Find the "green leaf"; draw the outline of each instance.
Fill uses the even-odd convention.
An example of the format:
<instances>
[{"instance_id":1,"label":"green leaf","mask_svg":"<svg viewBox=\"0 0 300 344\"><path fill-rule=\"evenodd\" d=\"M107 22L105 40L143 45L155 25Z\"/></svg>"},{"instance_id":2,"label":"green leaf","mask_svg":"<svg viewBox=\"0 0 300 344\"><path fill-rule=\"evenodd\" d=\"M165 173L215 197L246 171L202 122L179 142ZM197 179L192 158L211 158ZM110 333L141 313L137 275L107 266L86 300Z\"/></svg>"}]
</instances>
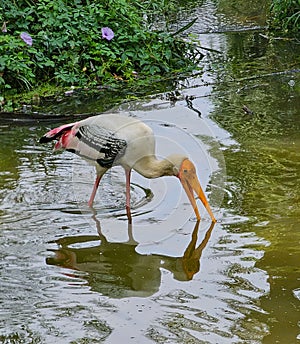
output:
<instances>
[{"instance_id":1,"label":"green leaf","mask_svg":"<svg viewBox=\"0 0 300 344\"><path fill-rule=\"evenodd\" d=\"M196 22L198 18L194 18L193 20L183 27L179 29L179 30L172 34L172 36L175 36L187 30L192 26L193 26L195 22Z\"/></svg>"}]
</instances>

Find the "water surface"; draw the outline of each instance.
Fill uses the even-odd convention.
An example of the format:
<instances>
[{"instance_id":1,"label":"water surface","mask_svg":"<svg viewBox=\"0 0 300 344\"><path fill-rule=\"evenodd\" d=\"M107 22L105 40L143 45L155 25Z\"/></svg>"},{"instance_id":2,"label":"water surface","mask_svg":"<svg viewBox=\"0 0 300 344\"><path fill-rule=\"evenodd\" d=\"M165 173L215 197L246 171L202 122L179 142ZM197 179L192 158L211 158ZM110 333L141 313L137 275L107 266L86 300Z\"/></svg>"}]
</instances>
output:
<instances>
[{"instance_id":1,"label":"water surface","mask_svg":"<svg viewBox=\"0 0 300 344\"><path fill-rule=\"evenodd\" d=\"M122 169L116 168L106 175L97 196L94 211L86 205L95 176L93 169L70 153L53 153L50 145L40 146L38 138L52 126L61 123L16 125L0 123L0 237L1 254L0 337L2 343L120 343L299 343L299 301L300 297L299 272L300 251L299 246L299 147L299 46L292 42L267 39L265 35L263 15L259 15L260 2L253 1L251 16L238 1L236 11L224 2L217 7L213 0L196 9L198 16L206 20L197 22L195 30L203 44L222 53L206 53L204 76L191 77L177 84L178 100L172 102L164 95L121 105L114 111L127 112L144 120L153 128L157 138L157 155L164 156L175 150L188 153L197 165L198 173L218 221L214 227L210 225L209 217L201 206L202 221L198 227L192 210L175 177L149 181L133 173L132 188L133 226L128 225L125 213L124 175ZM87 107L85 112L102 110L98 100ZM189 108L185 96L193 97L192 104L202 115ZM250 32L240 32L245 27L255 29ZM231 32L221 33L225 27Z\"/></svg>"}]
</instances>

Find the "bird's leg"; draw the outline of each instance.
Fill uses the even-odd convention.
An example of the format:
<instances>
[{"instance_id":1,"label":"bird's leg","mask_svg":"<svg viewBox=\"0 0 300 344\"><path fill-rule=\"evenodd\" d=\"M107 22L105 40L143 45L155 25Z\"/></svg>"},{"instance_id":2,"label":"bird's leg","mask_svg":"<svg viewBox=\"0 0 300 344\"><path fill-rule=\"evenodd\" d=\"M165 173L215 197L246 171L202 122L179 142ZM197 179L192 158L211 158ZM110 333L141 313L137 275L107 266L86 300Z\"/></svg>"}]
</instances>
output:
<instances>
[{"instance_id":1,"label":"bird's leg","mask_svg":"<svg viewBox=\"0 0 300 344\"><path fill-rule=\"evenodd\" d=\"M128 219L129 224L133 223L132 222L131 212L130 207L130 185L131 169L125 169L126 181L126 211Z\"/></svg>"},{"instance_id":2,"label":"bird's leg","mask_svg":"<svg viewBox=\"0 0 300 344\"><path fill-rule=\"evenodd\" d=\"M97 175L93 188L92 193L88 202L88 206L91 207L93 206L94 199L100 182L102 176L101 175Z\"/></svg>"}]
</instances>

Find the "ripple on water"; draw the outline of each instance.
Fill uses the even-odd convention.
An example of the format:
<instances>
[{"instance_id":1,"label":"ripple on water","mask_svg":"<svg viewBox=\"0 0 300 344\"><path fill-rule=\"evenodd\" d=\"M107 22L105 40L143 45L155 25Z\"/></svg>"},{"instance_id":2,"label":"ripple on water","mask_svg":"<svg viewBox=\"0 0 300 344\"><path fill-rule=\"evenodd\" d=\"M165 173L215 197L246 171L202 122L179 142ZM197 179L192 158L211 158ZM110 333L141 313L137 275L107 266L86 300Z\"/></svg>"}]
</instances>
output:
<instances>
[{"instance_id":1,"label":"ripple on water","mask_svg":"<svg viewBox=\"0 0 300 344\"><path fill-rule=\"evenodd\" d=\"M209 224L206 213L199 229L196 246L200 246L200 266L189 282L183 267L183 256L191 241L194 224L191 206L179 191L180 186L177 180L145 181L133 175L132 194L133 210L136 214L131 231L127 223L125 213L125 185L123 169L113 169L104 179L96 199L96 214L86 207L95 177L94 169L67 153L43 155L42 151L31 149L27 142L18 165L15 181L10 190L5 190L4 202L0 206L3 229L2 233L0 271L3 282L3 292L0 296L2 307L0 313L1 319L5 320L7 338L16 332L19 337L42 337L43 341L51 343L59 338L65 342L99 342L107 338L111 343L125 335L128 342L134 337L140 342L151 338L155 340L177 343L206 341L228 343L239 340L242 325L237 323L250 311L260 312L257 300L267 289L264 273L252 267L260 254L259 249L246 248L257 239L253 236L244 237L238 230L234 233L226 232L226 225L244 220L227 214L224 223L218 223L212 232L208 244L202 244ZM200 174L205 185L209 178L210 169L203 168ZM161 130L176 130L175 126L163 127L158 123ZM192 154L199 160L197 143ZM91 244L79 240L90 236ZM164 146L160 154L164 155L169 146ZM101 237L96 239L97 230ZM207 149L202 147L201 155Z\"/></svg>"}]
</instances>

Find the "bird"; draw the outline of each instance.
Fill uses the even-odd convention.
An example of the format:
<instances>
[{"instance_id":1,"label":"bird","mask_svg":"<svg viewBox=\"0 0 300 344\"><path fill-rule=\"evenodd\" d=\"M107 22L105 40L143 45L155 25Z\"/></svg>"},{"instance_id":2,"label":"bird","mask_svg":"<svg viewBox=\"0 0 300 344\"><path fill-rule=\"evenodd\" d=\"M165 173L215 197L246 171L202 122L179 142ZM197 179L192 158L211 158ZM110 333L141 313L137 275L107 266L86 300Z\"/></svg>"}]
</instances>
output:
<instances>
[{"instance_id":1,"label":"bird","mask_svg":"<svg viewBox=\"0 0 300 344\"><path fill-rule=\"evenodd\" d=\"M54 151L62 149L73 153L87 161L96 168L96 177L90 198L88 202L88 207L93 207L94 199L102 177L111 167L119 165L123 167L125 171L126 187L126 212L129 223L132 222L130 207L130 187L131 171L134 170L145 178L156 178L166 176L174 176L178 178L194 210L198 222L201 219L194 193L199 197L211 218L212 222L216 221L206 197L199 182L194 164L186 155L180 154L172 154L163 159L158 159L155 154L155 137L152 129L142 121L134 117L123 114L108 113L89 117L80 121L62 125L49 131L41 137L39 141L41 144L56 140L54 147Z\"/></svg>"}]
</instances>

